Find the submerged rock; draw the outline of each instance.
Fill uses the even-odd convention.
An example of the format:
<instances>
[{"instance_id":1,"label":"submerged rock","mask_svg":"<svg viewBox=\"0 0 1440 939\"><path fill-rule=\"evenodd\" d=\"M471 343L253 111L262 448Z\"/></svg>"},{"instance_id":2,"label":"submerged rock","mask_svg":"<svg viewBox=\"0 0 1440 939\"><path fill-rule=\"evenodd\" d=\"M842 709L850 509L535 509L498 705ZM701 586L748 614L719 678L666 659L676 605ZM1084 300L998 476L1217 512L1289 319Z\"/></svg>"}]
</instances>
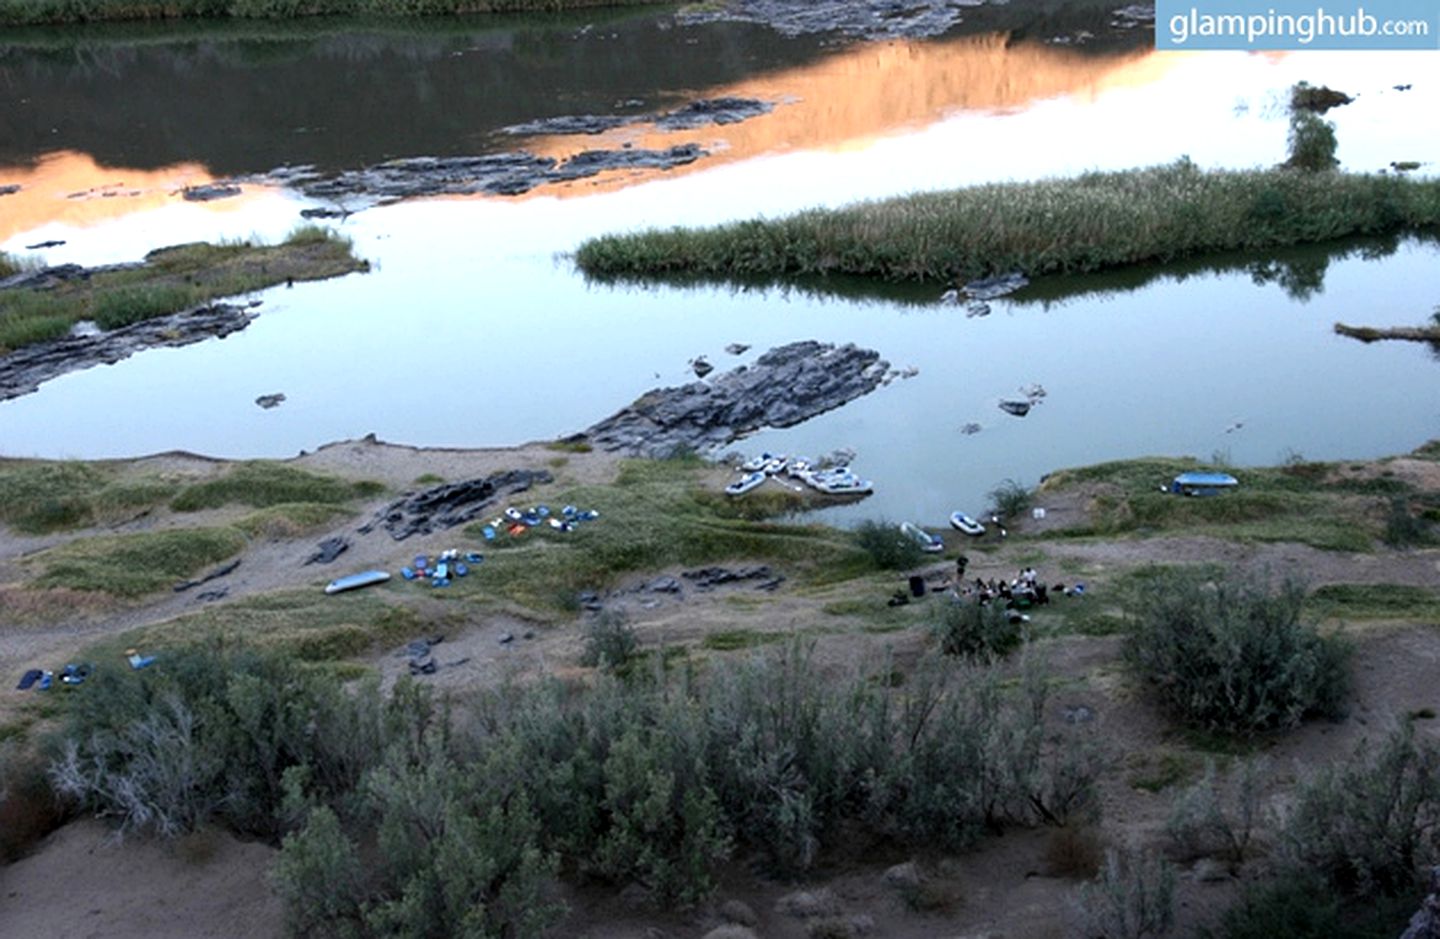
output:
<instances>
[{"instance_id":1,"label":"submerged rock","mask_svg":"<svg viewBox=\"0 0 1440 939\"><path fill-rule=\"evenodd\" d=\"M968 299L981 301L995 299L1012 293L1028 285L1028 278L1017 271L969 282L964 285L963 292ZM985 312L989 312L987 304Z\"/></svg>"},{"instance_id":2,"label":"submerged rock","mask_svg":"<svg viewBox=\"0 0 1440 939\"><path fill-rule=\"evenodd\" d=\"M771 112L774 104L764 101L734 97L723 97L695 101L655 118L655 125L664 130L692 129L710 125L728 125Z\"/></svg>"},{"instance_id":3,"label":"submerged rock","mask_svg":"<svg viewBox=\"0 0 1440 939\"><path fill-rule=\"evenodd\" d=\"M182 192L183 198L187 201L205 202L238 196L242 191L240 186L229 182L216 182L211 184L187 187Z\"/></svg>"},{"instance_id":4,"label":"submerged rock","mask_svg":"<svg viewBox=\"0 0 1440 939\"><path fill-rule=\"evenodd\" d=\"M1025 417L1032 408L1032 403L1029 399L1023 400L1014 400L1008 399L999 401L999 407L1008 413L1018 417Z\"/></svg>"},{"instance_id":5,"label":"submerged rock","mask_svg":"<svg viewBox=\"0 0 1440 939\"><path fill-rule=\"evenodd\" d=\"M661 150L629 148L584 151L564 161L520 151L457 157L417 157L393 160L362 169L346 171L327 178L300 177L290 182L308 197L333 200L356 197L382 203L413 197L444 195L519 195L545 184L590 177L609 170L646 168L663 170L692 162L708 153L697 144L688 143ZM270 173L260 178L275 181Z\"/></svg>"},{"instance_id":6,"label":"submerged rock","mask_svg":"<svg viewBox=\"0 0 1440 939\"><path fill-rule=\"evenodd\" d=\"M802 341L773 349L758 358L752 366L740 366L706 382L697 381L681 386L653 389L622 410L569 439L612 451L622 451L637 455L663 457L685 449L700 450L722 445L763 427L789 427L879 388L889 366L876 352L849 344L839 347L814 341Z\"/></svg>"},{"instance_id":7,"label":"submerged rock","mask_svg":"<svg viewBox=\"0 0 1440 939\"><path fill-rule=\"evenodd\" d=\"M564 115L537 119L501 128L500 133L519 136L546 135L593 135L635 122L636 118L619 115Z\"/></svg>"},{"instance_id":8,"label":"submerged rock","mask_svg":"<svg viewBox=\"0 0 1440 939\"><path fill-rule=\"evenodd\" d=\"M512 135L596 135L619 127L651 123L666 131L695 129L703 126L731 124L771 112L774 104L762 100L734 97L698 100L664 113L643 113L631 115L564 115L537 119L501 128L501 133ZM626 106L632 102L619 102Z\"/></svg>"}]
</instances>

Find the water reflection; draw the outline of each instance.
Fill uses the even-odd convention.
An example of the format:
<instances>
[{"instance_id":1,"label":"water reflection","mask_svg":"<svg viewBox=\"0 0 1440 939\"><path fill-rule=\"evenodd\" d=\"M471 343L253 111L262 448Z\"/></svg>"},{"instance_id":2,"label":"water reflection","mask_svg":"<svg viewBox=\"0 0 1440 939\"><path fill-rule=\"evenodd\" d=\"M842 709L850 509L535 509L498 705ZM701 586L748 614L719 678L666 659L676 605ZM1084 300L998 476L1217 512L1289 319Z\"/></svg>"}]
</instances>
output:
<instances>
[{"instance_id":1,"label":"water reflection","mask_svg":"<svg viewBox=\"0 0 1440 939\"><path fill-rule=\"evenodd\" d=\"M1403 240L1432 245L1440 244L1440 235L1422 233L1414 235L1378 237L1370 236L1278 249L1262 253L1222 253L1161 264L1145 264L1092 273L1045 276L1005 298L1006 305L1017 307L1038 305L1047 310L1071 301L1099 301L1119 294L1143 291L1162 281L1182 283L1190 279L1242 273L1256 286L1277 285L1290 299L1303 302L1323 292L1325 276L1333 262L1354 258L1373 261L1393 256ZM780 278L753 276L661 275L645 278L593 277L592 282L619 289L643 290L647 286L660 285L679 290L727 290L733 295L753 294L770 295L782 300L804 297L814 300L874 301L902 307L964 311L943 299L944 284L883 282L874 278L841 274Z\"/></svg>"},{"instance_id":2,"label":"water reflection","mask_svg":"<svg viewBox=\"0 0 1440 939\"><path fill-rule=\"evenodd\" d=\"M899 41L841 49L805 65L767 71L732 83L706 87L697 94L705 98L729 97L777 102L772 113L701 133L702 143L715 151L708 160L667 172L675 174L711 169L716 163L742 161L766 154L807 150L841 151L864 148L879 138L908 132L962 112L1008 112L1063 95L1089 101L1105 91L1161 81L1177 58L1145 48L1123 48L1100 54L994 33L928 41ZM696 131L662 131L652 127L626 127L599 135L538 137L525 142L528 150L561 160L587 148L622 145L658 150L697 138ZM607 184L588 180L567 188L585 195ZM608 184L625 186L635 180L628 175ZM903 177L904 165L892 171Z\"/></svg>"},{"instance_id":3,"label":"water reflection","mask_svg":"<svg viewBox=\"0 0 1440 939\"><path fill-rule=\"evenodd\" d=\"M68 151L50 152L28 166L0 168L0 181L20 188L0 198L0 244L22 233L32 233L35 241L45 240L44 232L72 227L86 227L131 214L149 212L185 199L185 190L211 182L216 178L198 163L182 163L151 170L104 168L91 155ZM262 197L262 190L252 187L240 196L210 203L215 213L239 213L248 209L253 201Z\"/></svg>"},{"instance_id":4,"label":"water reflection","mask_svg":"<svg viewBox=\"0 0 1440 939\"><path fill-rule=\"evenodd\" d=\"M319 28L303 23L277 31L255 26L116 28L63 35L16 31L0 50L0 82L8 99L0 109L0 164L24 165L57 148L89 153L102 165L152 169L194 160L218 176L254 173L289 164L312 164L335 172L399 156L472 154L512 145L495 134L508 125L566 114L662 109L698 97L697 89L747 88L807 102L793 120L734 145L747 152L848 140L961 107L1012 107L1040 97L1100 86L1116 65L1142 58L1147 36L1124 34L1094 53L1013 38L1036 14L995 8L967 15L966 33L984 33L973 40L837 46L824 37L785 37L753 23L684 27L652 12L558 17L441 18L416 27Z\"/></svg>"}]
</instances>

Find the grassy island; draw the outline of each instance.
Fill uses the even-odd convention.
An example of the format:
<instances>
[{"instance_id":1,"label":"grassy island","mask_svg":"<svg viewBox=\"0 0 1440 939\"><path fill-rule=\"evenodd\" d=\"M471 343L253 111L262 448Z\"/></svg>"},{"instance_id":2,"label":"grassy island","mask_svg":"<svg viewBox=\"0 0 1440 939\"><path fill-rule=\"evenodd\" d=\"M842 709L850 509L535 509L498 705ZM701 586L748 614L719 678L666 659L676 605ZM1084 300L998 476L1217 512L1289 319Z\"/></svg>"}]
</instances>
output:
<instances>
[{"instance_id":1,"label":"grassy island","mask_svg":"<svg viewBox=\"0 0 1440 939\"><path fill-rule=\"evenodd\" d=\"M322 279L368 268L368 263L354 256L352 242L328 230L305 225L293 231L281 245L262 245L249 242L197 243L163 248L150 252L142 263L94 269L83 276L62 278L39 289L21 285L0 289L0 356L20 347L65 336L75 323L89 319L105 330L183 311L221 297L235 296L290 281ZM0 279L22 272L25 265L0 253Z\"/></svg>"},{"instance_id":2,"label":"grassy island","mask_svg":"<svg viewBox=\"0 0 1440 939\"><path fill-rule=\"evenodd\" d=\"M700 229L675 228L605 236L584 242L576 253L580 269L595 277L698 276L737 277L848 274L895 280L965 280L1015 270L1031 275L1091 271L1226 251L1257 251L1359 235L1433 230L1440 220L1440 181L1380 175L1292 170L1206 171L1183 159L1166 166L1029 182L1008 182L859 203L836 209L815 209L776 219L756 219Z\"/></svg>"}]
</instances>

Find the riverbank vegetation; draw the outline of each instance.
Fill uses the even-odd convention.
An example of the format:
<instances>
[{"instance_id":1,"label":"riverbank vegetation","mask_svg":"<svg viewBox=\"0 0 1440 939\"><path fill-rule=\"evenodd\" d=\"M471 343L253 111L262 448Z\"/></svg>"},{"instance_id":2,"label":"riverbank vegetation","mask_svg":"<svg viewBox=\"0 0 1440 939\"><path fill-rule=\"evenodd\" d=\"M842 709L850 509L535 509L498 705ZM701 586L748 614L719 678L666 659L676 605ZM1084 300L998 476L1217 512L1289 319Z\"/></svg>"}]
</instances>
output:
<instances>
[{"instance_id":1,"label":"riverbank vegetation","mask_svg":"<svg viewBox=\"0 0 1440 939\"><path fill-rule=\"evenodd\" d=\"M368 268L368 263L355 257L352 242L328 230L308 225L294 229L282 244L266 246L246 241L179 245L151 251L142 263L100 268L80 277L61 273L43 277L34 284L0 288L0 354L31 344L61 338L78 322L91 321L104 331L189 309L222 297L231 297L287 282L323 279ZM8 265L18 270L23 266L12 258Z\"/></svg>"},{"instance_id":2,"label":"riverbank vegetation","mask_svg":"<svg viewBox=\"0 0 1440 939\"><path fill-rule=\"evenodd\" d=\"M0 4L0 26L190 18L281 19L320 16L383 16L406 17L483 13L556 12L593 7L654 5L667 0L169 0L161 4L150 0L3 0Z\"/></svg>"},{"instance_id":3,"label":"riverbank vegetation","mask_svg":"<svg viewBox=\"0 0 1440 939\"><path fill-rule=\"evenodd\" d=\"M1010 271L1037 275L1090 271L1226 251L1261 251L1352 236L1433 230L1440 222L1440 181L1392 176L1290 170L1203 170L1183 158L1171 165L1117 172L1088 173L1075 178L994 184L866 202L836 209L815 209L776 219L756 219L700 229L677 228L602 236L582 243L575 258L583 272L598 279L686 275L734 277L848 274L895 280L964 281Z\"/></svg>"},{"instance_id":4,"label":"riverbank vegetation","mask_svg":"<svg viewBox=\"0 0 1440 939\"><path fill-rule=\"evenodd\" d=\"M1364 464L1310 461L1297 456L1281 465L1236 470L1221 463L1159 458L1118 461L1059 471L1050 475L1040 489L1043 496L1082 486L1088 493L1086 522L1066 530L1067 537L1171 534L1179 532L1203 533L1230 540L1256 542L1294 542L1326 550L1368 552L1393 541L1391 515L1396 513L1421 529L1421 542L1440 508L1440 495L1391 470L1370 471ZM1161 489L1178 474L1189 471L1236 472L1242 485L1218 498L1180 498Z\"/></svg>"},{"instance_id":5,"label":"riverbank vegetation","mask_svg":"<svg viewBox=\"0 0 1440 939\"><path fill-rule=\"evenodd\" d=\"M1433 850L1426 833L1440 812L1440 755L1408 724L1433 717L1421 695L1376 700L1364 643L1400 630L1410 657L1440 599L1428 585L1362 582L1369 563L1314 590L1253 579L1217 560L1162 568L1096 553L1095 531L1032 531L1021 512L1007 540L963 542L972 574L1032 565L1090 588L1026 610L1029 622L937 593L891 609L885 596L916 569L952 568L954 559L912 559L896 569L852 533L763 519L720 494L718 468L686 458L619 461L544 485L534 498L598 509L599 517L565 533L542 528L488 542L480 529L452 529L445 542L486 555L444 592L402 582L327 597L321 568L290 574L280 587L186 607L183 615L104 635L77 660L96 664L86 683L35 695L9 749L25 746L69 808L107 816L127 831L225 830L279 848L273 881L294 935L539 935L563 920L562 900L620 889L658 909L700 905L737 882L737 861L770 877L827 879L862 853L920 859L904 902L924 911L963 890L945 856L986 849L995 833L1021 833L1056 894L1098 877L1076 900L1101 919L1145 896L1154 922L1167 922L1198 878L1180 868L1207 859L1253 886L1211 935L1234 939L1263 935L1302 897L1320 898L1314 935L1340 935L1366 915L1382 930L1404 923ZM246 552L247 520L269 512L352 510L379 488L258 461L161 478L155 464L76 464L74 491L89 498L127 480L164 479L149 530L125 535L85 533L17 561L67 597L98 590L137 613L135 590L160 590L237 557L256 578L264 559ZM1208 500L1159 494L1157 484L1194 461L1136 460L1063 471L1026 496L1041 506L1078 493L1165 500L1145 515L1169 534L1232 538L1220 506L1252 488L1277 498L1309 492L1304 512L1364 520L1372 552L1382 527L1374 509L1400 497L1417 512L1440 496L1427 484L1440 444L1388 462L1307 463L1238 472L1242 487ZM677 565L766 562L787 579L780 591L692 592L635 592ZM1387 738L1332 769L1280 769L1235 755L1293 746L1313 768L1336 761L1335 739L1356 740L1344 712L1355 707ZM1101 861L1134 822L1126 805L1154 797L1176 804L1176 816L1136 854ZM446 636L441 674L412 681L392 653L417 637ZM576 615L580 589L595 589L605 612ZM1378 818L1379 792L1401 792L1400 812ZM1283 820L1253 809L1279 797L1295 807ZM158 657L144 670L126 666L127 647ZM1380 726L1380 716L1401 699L1406 723ZM1069 628L1087 616L1107 629ZM1347 726L1304 727L1319 717Z\"/></svg>"},{"instance_id":6,"label":"riverbank vegetation","mask_svg":"<svg viewBox=\"0 0 1440 939\"><path fill-rule=\"evenodd\" d=\"M295 935L393 935L453 934L458 925L483 915L486 935L534 935L557 916L547 884L561 871L618 886L634 884L660 906L691 906L712 893L720 864L742 851L776 873L798 874L822 862L829 851L860 836L957 851L1006 828L1062 824L1093 808L1096 735L1076 726L1054 741L1040 727L1049 685L1042 669L1027 666L1016 684L994 670L923 661L903 689L858 672L840 679L815 667L806 648L793 646L777 654L717 665L704 675L657 673L569 687L553 680L483 690L448 704L428 689L405 680L388 696L372 681L345 692L324 676L281 657L236 649L204 648L173 652L160 669L99 671L74 707L51 775L62 793L132 829L178 835L211 823L282 845L275 879ZM366 865L364 846L379 839L384 863Z\"/></svg>"}]
</instances>

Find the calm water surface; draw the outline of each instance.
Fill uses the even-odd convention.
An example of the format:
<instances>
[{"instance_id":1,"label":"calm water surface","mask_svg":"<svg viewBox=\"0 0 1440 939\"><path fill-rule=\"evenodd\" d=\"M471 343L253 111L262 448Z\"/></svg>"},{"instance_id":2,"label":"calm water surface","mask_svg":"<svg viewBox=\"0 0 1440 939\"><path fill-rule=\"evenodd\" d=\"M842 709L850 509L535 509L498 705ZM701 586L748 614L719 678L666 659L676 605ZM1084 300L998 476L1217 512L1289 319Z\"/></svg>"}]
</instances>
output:
<instances>
[{"instance_id":1,"label":"calm water surface","mask_svg":"<svg viewBox=\"0 0 1440 939\"><path fill-rule=\"evenodd\" d=\"M880 515L939 524L953 507L980 512L987 492L1008 477L1029 486L1057 467L1146 454L1215 456L1239 465L1403 452L1440 433L1440 365L1426 348L1405 344L1361 345L1333 335L1333 322L1417 324L1437 302L1437 246L1416 240L1291 252L1267 267L1254 258L1037 284L976 319L938 301L941 286L854 289L840 281L790 288L589 284L566 257L586 236L653 225L702 224L932 188L1192 159L1203 166L1265 166L1284 157L1283 90L1301 79L1360 95L1333 114L1346 169L1377 170L1393 160L1440 160L1440 69L1435 55L1158 53L1129 41L1090 51L984 32L926 41L841 46L818 38L783 39L757 27L680 28L641 18L429 35L324 35L299 44L222 37L56 49L8 47L0 55L0 81L16 93L0 111L0 181L25 187L0 201L0 251L56 238L65 245L35 252L51 263L129 260L156 246L206 237L282 237L309 203L286 191L248 185L243 197L199 206L177 198L180 185L302 162L343 169L390 156L516 148L560 156L590 147L702 142L714 155L671 173L602 177L512 198L426 200L366 210L339 225L376 268L370 274L261 292L263 316L241 334L72 374L0 407L0 454L55 457L126 456L176 448L229 457L282 456L372 431L385 440L429 446L504 446L577 431L655 386L688 380L687 360L702 353L723 369L797 338L860 343L919 373L799 427L757 434L738 447L816 454L848 446L879 492L861 505L826 513L833 521ZM719 94L776 101L772 114L734 125L667 134L643 125L596 137L511 139L496 129L534 116L652 110ZM995 405L1035 382L1049 394L1025 419L1005 415ZM284 392L281 408L260 410L255 396ZM127 102L123 122L105 102L118 88ZM722 351L732 341L754 347L740 358Z\"/></svg>"}]
</instances>

